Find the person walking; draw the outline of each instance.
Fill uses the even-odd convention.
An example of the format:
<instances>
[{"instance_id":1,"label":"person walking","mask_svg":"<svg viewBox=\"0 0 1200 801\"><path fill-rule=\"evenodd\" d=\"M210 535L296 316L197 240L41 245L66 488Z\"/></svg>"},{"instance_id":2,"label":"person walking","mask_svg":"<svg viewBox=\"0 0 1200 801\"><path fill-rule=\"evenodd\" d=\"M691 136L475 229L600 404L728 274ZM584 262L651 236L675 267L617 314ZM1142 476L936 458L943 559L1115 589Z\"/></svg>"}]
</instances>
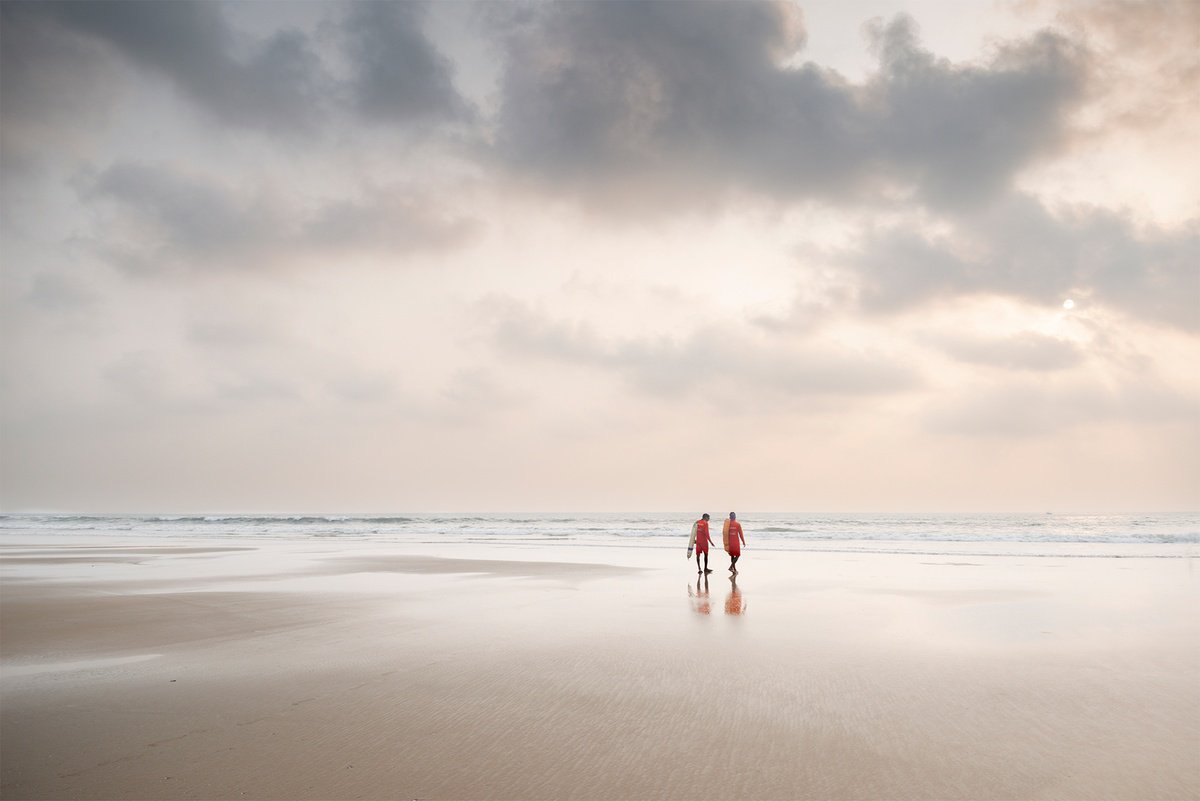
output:
<instances>
[{"instance_id":1,"label":"person walking","mask_svg":"<svg viewBox=\"0 0 1200 801\"><path fill-rule=\"evenodd\" d=\"M709 523L710 517L708 513L704 513L693 525L689 543L689 557L691 553L691 546L694 542L698 574L705 574L713 572L708 567L708 561L709 547L712 543L709 530ZM700 557L703 552L704 558L704 565L701 569Z\"/></svg>"},{"instance_id":2,"label":"person walking","mask_svg":"<svg viewBox=\"0 0 1200 801\"><path fill-rule=\"evenodd\" d=\"M731 512L723 527L723 536L725 548L731 559L729 569L733 574L737 574L736 564L741 554L741 549L745 544L744 534L741 525L736 518L736 513Z\"/></svg>"}]
</instances>

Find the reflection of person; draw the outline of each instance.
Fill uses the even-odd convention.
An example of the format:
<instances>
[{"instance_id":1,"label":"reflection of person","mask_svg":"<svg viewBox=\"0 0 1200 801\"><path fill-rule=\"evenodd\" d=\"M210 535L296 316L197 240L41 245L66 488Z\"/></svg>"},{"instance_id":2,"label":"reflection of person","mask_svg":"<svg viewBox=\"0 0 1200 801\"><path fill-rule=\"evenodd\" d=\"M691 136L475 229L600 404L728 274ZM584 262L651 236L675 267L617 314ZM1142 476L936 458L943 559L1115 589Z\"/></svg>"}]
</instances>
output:
<instances>
[{"instance_id":1,"label":"reflection of person","mask_svg":"<svg viewBox=\"0 0 1200 801\"><path fill-rule=\"evenodd\" d=\"M694 591L689 583L688 590L689 597L692 601L693 610L700 615L710 615L711 609L708 578L706 574L702 574L702 578L698 577L696 586ZM703 589L700 588L703 581Z\"/></svg>"},{"instance_id":2,"label":"reflection of person","mask_svg":"<svg viewBox=\"0 0 1200 801\"><path fill-rule=\"evenodd\" d=\"M736 519L736 513L730 512L728 520L724 522L723 530L725 542L725 550L729 553L731 560L729 569L732 573L737 574L736 564L741 553L741 549L745 544L744 536L741 525Z\"/></svg>"},{"instance_id":3,"label":"reflection of person","mask_svg":"<svg viewBox=\"0 0 1200 801\"><path fill-rule=\"evenodd\" d=\"M695 542L695 550L698 573L709 573L713 572L708 568L708 561L709 547L712 543L709 531L709 521L710 517L708 513L704 513L701 518L693 524L692 537ZM700 557L703 552L704 564L701 569Z\"/></svg>"},{"instance_id":4,"label":"reflection of person","mask_svg":"<svg viewBox=\"0 0 1200 801\"><path fill-rule=\"evenodd\" d=\"M741 615L747 608L740 590L737 585L737 577L735 575L730 577L732 585L730 594L726 597L725 604L725 614L730 615Z\"/></svg>"}]
</instances>

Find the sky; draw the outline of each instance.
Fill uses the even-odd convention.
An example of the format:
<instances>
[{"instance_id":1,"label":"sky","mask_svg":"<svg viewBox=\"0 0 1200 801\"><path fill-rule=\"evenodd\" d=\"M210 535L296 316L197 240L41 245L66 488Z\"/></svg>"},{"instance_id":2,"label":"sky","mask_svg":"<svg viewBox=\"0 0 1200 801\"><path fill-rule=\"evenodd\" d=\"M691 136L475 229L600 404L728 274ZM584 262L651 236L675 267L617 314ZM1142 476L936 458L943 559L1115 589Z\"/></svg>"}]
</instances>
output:
<instances>
[{"instance_id":1,"label":"sky","mask_svg":"<svg viewBox=\"0 0 1200 801\"><path fill-rule=\"evenodd\" d=\"M874 0L803 2L9 2L0 6L0 511L112 512L652 511L657 510L1138 512L1200 509L1200 2L1116 0Z\"/></svg>"}]
</instances>

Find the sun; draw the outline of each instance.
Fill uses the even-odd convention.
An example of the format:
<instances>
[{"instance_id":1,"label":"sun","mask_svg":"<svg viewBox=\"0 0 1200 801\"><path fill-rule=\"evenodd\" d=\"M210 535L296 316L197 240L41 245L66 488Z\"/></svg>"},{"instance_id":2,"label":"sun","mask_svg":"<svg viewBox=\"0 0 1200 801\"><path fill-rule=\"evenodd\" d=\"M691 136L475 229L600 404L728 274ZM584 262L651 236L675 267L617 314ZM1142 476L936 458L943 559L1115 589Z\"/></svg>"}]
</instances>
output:
<instances>
[{"instance_id":1,"label":"sun","mask_svg":"<svg viewBox=\"0 0 1200 801\"><path fill-rule=\"evenodd\" d=\"M1075 301L1069 298L1064 300L1062 304L1062 308L1066 310L1072 310L1075 306Z\"/></svg>"}]
</instances>

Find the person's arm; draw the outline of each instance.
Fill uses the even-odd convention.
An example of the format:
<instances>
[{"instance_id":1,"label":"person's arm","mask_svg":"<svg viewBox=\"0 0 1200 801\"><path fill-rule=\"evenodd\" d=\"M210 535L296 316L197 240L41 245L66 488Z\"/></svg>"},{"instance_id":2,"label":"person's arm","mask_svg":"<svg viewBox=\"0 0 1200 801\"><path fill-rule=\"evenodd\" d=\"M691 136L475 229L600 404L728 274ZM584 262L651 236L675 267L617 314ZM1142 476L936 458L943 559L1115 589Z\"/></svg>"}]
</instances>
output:
<instances>
[{"instance_id":1,"label":"person's arm","mask_svg":"<svg viewBox=\"0 0 1200 801\"><path fill-rule=\"evenodd\" d=\"M742 546L745 547L746 543L744 535L744 529L739 525L738 533L741 541Z\"/></svg>"}]
</instances>

